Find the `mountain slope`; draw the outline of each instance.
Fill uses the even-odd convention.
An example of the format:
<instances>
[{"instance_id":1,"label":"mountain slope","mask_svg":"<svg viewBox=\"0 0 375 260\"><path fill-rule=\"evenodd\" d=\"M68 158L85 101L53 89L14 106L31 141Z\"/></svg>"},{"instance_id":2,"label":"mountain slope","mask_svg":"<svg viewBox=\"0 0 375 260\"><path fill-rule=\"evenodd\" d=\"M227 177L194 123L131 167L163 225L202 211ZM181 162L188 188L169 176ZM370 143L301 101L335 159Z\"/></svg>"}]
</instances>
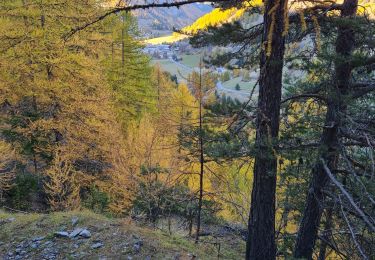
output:
<instances>
[{"instance_id":1,"label":"mountain slope","mask_svg":"<svg viewBox=\"0 0 375 260\"><path fill-rule=\"evenodd\" d=\"M132 13L137 17L139 26L143 33L149 36L158 36L165 35L171 32L175 28L182 28L189 25L193 23L200 17L201 17L212 10L212 8L210 5L202 4L192 4L187 6L183 6L179 8L164 8L144 10L137 10Z\"/></svg>"},{"instance_id":2,"label":"mountain slope","mask_svg":"<svg viewBox=\"0 0 375 260\"><path fill-rule=\"evenodd\" d=\"M234 20L236 20L243 16L245 9L229 8L231 9L223 10L217 8L206 14L198 19L192 24L183 28L182 31L187 33L189 34L193 34L200 30L204 30L206 28L210 26L215 26Z\"/></svg>"},{"instance_id":3,"label":"mountain slope","mask_svg":"<svg viewBox=\"0 0 375 260\"><path fill-rule=\"evenodd\" d=\"M244 15L245 9L229 8L231 9L223 10L216 8L203 15L187 26L185 26L180 30L187 34L193 34L200 30L204 30L206 28L210 26L215 26L231 21L240 19ZM172 43L188 37L182 34L176 33L171 34L173 35L158 37L149 37L152 39L147 40L146 43L153 44L168 43Z\"/></svg>"}]
</instances>

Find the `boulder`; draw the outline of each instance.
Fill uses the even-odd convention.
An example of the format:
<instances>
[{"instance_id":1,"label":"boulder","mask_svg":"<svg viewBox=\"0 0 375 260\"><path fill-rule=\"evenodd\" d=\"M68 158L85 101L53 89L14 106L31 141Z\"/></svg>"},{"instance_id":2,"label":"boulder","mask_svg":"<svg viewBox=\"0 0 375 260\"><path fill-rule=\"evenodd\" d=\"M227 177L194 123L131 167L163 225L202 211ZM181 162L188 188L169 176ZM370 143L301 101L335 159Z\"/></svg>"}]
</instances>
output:
<instances>
[{"instance_id":1,"label":"boulder","mask_svg":"<svg viewBox=\"0 0 375 260\"><path fill-rule=\"evenodd\" d=\"M100 242L94 244L90 247L93 249L98 249L104 246L104 244Z\"/></svg>"},{"instance_id":2,"label":"boulder","mask_svg":"<svg viewBox=\"0 0 375 260\"><path fill-rule=\"evenodd\" d=\"M83 229L79 234L80 237L86 238L90 238L91 236L91 232L86 229Z\"/></svg>"},{"instance_id":3,"label":"boulder","mask_svg":"<svg viewBox=\"0 0 375 260\"><path fill-rule=\"evenodd\" d=\"M56 237L61 237L65 238L69 237L69 233L64 231L59 231L61 232L56 232L54 233Z\"/></svg>"},{"instance_id":4,"label":"boulder","mask_svg":"<svg viewBox=\"0 0 375 260\"><path fill-rule=\"evenodd\" d=\"M78 236L78 234L79 236L81 232L85 230L81 228L77 228L73 230L69 235L70 238L73 238Z\"/></svg>"}]
</instances>

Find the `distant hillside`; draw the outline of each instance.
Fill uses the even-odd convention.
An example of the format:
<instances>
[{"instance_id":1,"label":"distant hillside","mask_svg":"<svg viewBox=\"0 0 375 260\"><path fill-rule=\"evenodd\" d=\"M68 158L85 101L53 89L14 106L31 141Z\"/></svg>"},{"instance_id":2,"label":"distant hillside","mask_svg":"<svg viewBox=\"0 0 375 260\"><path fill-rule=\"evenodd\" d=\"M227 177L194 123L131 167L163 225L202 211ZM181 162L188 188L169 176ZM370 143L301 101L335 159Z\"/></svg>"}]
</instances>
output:
<instances>
[{"instance_id":1,"label":"distant hillside","mask_svg":"<svg viewBox=\"0 0 375 260\"><path fill-rule=\"evenodd\" d=\"M146 36L160 36L165 35L171 32L175 28L182 28L187 26L193 23L200 17L212 11L213 8L209 5L203 4L192 4L187 6L183 6L179 8L164 8L144 10L138 10L132 13L138 18L138 23L141 30Z\"/></svg>"},{"instance_id":2,"label":"distant hillside","mask_svg":"<svg viewBox=\"0 0 375 260\"><path fill-rule=\"evenodd\" d=\"M244 13L244 9L231 8L227 10L223 10L216 8L210 12L205 14L197 19L189 25L182 28L181 32L182 31L188 34L193 34L200 30L202 30L210 26L215 26L229 21L236 20L240 19ZM172 35L159 37L153 37L145 42L152 44L169 43L178 41L187 37L188 36L177 33L173 33Z\"/></svg>"},{"instance_id":3,"label":"distant hillside","mask_svg":"<svg viewBox=\"0 0 375 260\"><path fill-rule=\"evenodd\" d=\"M241 9L233 8L225 10L222 10L217 8L206 14L198 19L192 24L183 28L182 31L190 34L192 33L193 34L200 30L202 30L210 26L214 26L219 25L226 22L239 19L244 13L245 9Z\"/></svg>"}]
</instances>

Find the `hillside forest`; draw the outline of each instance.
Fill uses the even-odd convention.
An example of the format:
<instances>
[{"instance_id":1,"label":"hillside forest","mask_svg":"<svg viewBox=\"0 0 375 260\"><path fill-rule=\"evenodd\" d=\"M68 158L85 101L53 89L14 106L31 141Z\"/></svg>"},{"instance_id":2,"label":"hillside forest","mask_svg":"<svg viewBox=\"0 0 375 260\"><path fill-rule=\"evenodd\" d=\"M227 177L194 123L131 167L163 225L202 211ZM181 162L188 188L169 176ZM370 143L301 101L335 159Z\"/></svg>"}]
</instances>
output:
<instances>
[{"instance_id":1,"label":"hillside forest","mask_svg":"<svg viewBox=\"0 0 375 260\"><path fill-rule=\"evenodd\" d=\"M6 253L5 245L12 246L11 222L21 216L30 224L37 215L46 218L55 214L77 214L88 211L109 221L126 220L117 225L132 223L144 233L163 232L163 237L177 236L196 253L186 258L163 258L159 253L143 258L140 244L134 256L126 258L118 252L103 259L211 259L202 247L219 247L217 256L212 254L212 259L248 259L253 260L296 259L375 259L375 3L371 0L214 0L209 2L214 9L191 25L174 33L200 53L199 65L183 80L165 70L143 51L145 44L132 11L137 10L144 12L206 2L199 0L149 1L69 0L1 0L0 6L0 256L4 259L45 259L27 255ZM219 92L222 78L213 68L226 68L228 80L231 72L246 70L249 78L257 71L256 81L248 83L245 102ZM73 257L66 252L49 259L101 259L94 250L91 256ZM225 244L230 240L239 248L233 255L226 254Z\"/></svg>"}]
</instances>

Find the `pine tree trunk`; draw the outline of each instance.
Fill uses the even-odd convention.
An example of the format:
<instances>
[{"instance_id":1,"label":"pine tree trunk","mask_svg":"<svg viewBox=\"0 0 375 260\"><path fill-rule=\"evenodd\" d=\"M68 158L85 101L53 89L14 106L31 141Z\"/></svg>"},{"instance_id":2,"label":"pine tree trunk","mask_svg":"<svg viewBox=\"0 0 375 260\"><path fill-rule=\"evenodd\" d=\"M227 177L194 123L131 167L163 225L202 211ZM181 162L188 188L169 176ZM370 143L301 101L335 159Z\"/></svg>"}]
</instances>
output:
<instances>
[{"instance_id":1,"label":"pine tree trunk","mask_svg":"<svg viewBox=\"0 0 375 260\"><path fill-rule=\"evenodd\" d=\"M199 178L200 176L199 189L199 198L198 205L197 222L197 226L195 242L196 244L199 242L199 238L201 226L201 215L203 199L203 195L204 175L204 153L203 132L203 106L202 75L202 60L200 63L199 85L199 145L200 161L199 159L200 165L200 171Z\"/></svg>"},{"instance_id":2,"label":"pine tree trunk","mask_svg":"<svg viewBox=\"0 0 375 260\"><path fill-rule=\"evenodd\" d=\"M348 92L351 75L351 67L349 61L355 43L354 32L351 26L345 22L338 26L338 36L336 42L336 52L339 58L335 65L335 83L328 98L328 104L324 130L322 134L320 151L322 151L312 172L313 179L310 185L307 197L307 201L297 238L294 257L301 258L311 259L315 244L323 210L324 196L323 190L330 181L322 165L321 158L323 159L331 170L336 168L339 152L339 138L338 133L342 122L341 115L345 113L346 108L344 99ZM358 0L344 0L344 9L340 12L342 17L346 17L355 15L357 10Z\"/></svg>"},{"instance_id":3,"label":"pine tree trunk","mask_svg":"<svg viewBox=\"0 0 375 260\"><path fill-rule=\"evenodd\" d=\"M257 124L257 132L256 136L257 154L255 158L253 187L248 228L248 235L246 253L246 259L255 259L268 260L275 259L276 254L275 235L275 201L277 170L277 156L273 147L278 139L280 119L280 110L282 83L282 74L285 45L285 40L283 35L284 29L284 11L287 4L287 0L270 0L266 2L264 18L264 29L262 39L262 47L260 66L260 73Z\"/></svg>"}]
</instances>

